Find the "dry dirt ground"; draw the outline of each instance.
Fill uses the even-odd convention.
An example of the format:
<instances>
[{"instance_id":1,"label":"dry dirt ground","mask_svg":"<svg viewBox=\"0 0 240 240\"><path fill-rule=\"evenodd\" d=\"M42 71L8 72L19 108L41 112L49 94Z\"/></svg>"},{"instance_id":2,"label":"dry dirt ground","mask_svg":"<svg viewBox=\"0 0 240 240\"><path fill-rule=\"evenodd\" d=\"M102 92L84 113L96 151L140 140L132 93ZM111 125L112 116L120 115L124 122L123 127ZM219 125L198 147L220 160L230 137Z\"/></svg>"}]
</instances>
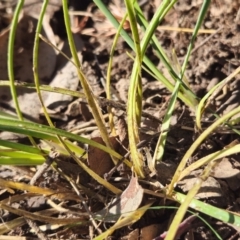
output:
<instances>
[{"instance_id":1,"label":"dry dirt ground","mask_svg":"<svg viewBox=\"0 0 240 240\"><path fill-rule=\"evenodd\" d=\"M197 37L186 72L191 88L199 98L203 97L211 88L230 74L239 66L240 28L240 0L228 0L224 1L214 0L211 4L202 27L203 31ZM81 12L80 16L71 15L72 30L83 70L96 96L105 98L106 75L110 51L115 30L91 1L81 1L71 0L69 9ZM198 134L194 129L194 114L179 100L174 111L172 126L170 130L163 162L157 166L157 174L146 180L160 182L163 186L169 183L177 165ZM156 31L157 38L168 55L172 60L174 49L179 62L183 61L191 36L188 30L194 27L202 1L190 1L180 0L167 15ZM240 211L239 199L240 159L238 154L223 159L214 173L204 184L197 196L201 200L216 206L236 212ZM88 107L84 99L75 99L58 94L43 93L44 101L56 126L102 143ZM141 150L152 155L157 139L151 136L158 131L165 113L170 94L162 84L143 71L143 109L146 114L142 119L141 136L146 143ZM16 37L14 62L16 80L24 82L33 82L32 67L32 50L36 24L41 5L32 0L28 0L21 15ZM42 84L82 91L74 66L44 41L41 40L39 58L40 79ZM124 121L128 87L133 63L126 53L131 49L120 39L115 50L111 75L112 89L115 111L118 121L119 136L121 131L125 132ZM141 219L132 225L115 231L110 239L164 239L164 234L174 214L174 210L150 210ZM29 221L26 223L6 232L7 236L24 236L43 239L89 239L99 233L90 222L81 226L69 226L65 228L56 225L54 229L44 230L45 222ZM76 181L81 171L80 182L82 196L92 213L104 213L103 208L113 200L114 196L84 173L72 159L58 159L58 168ZM61 1L51 0L46 14L42 35L70 57L63 20ZM122 207L124 197L135 200L135 208L147 203L150 197L142 192L142 188L151 188L146 182L137 183L130 170L122 167L107 176L108 180L123 191L120 202ZM11 21L11 11L15 5L14 1L0 1L0 80L7 80L7 43L9 31L8 26ZM221 116L240 104L239 79L238 75L213 101L211 107ZM223 148L240 137L229 132L215 132L197 150L189 163ZM18 92L20 105L25 117L30 120L46 124L35 91L22 88ZM73 194L73 187L56 171L46 170L34 185L60 191L68 191ZM197 219L191 219L180 235L180 239L217 239L203 222ZM50 200L57 204L63 204L61 209L52 216L59 218L79 217L84 210L81 200L72 197L65 201L58 199ZM113 168L110 159L106 165L100 161L109 157L91 147L88 150L88 164L92 170L104 177ZM55 208L46 197L41 196L18 201L12 204L13 207L32 212ZM0 178L29 183L35 169L1 166ZM203 216L223 239L239 239L239 229L208 217ZM0 109L13 114L14 107L8 87L0 86ZM150 20L161 0L140 1L145 15ZM118 19L123 18L124 8L122 1L114 0L106 3ZM186 193L194 183L197 172L195 172L176 187L178 191ZM2 131L0 138L12 141L27 142L23 136ZM167 77L167 72L150 47L146 54ZM2 223L15 219L17 216L3 209L0 214ZM0 201L22 193L18 190L14 193L5 189L1 189ZM173 202L151 197L154 202L153 206L165 205L176 206ZM118 152L124 155L127 151L112 137L113 144ZM99 224L97 230L104 231L112 225L110 220ZM209 126L214 117L210 114L205 116L204 128ZM128 147L127 137L122 133L122 146ZM102 112L106 113L106 103L101 102ZM82 221L87 221L89 217L82 217ZM128 31L129 27L127 23L124 28ZM147 114L154 117L149 118Z\"/></svg>"}]
</instances>

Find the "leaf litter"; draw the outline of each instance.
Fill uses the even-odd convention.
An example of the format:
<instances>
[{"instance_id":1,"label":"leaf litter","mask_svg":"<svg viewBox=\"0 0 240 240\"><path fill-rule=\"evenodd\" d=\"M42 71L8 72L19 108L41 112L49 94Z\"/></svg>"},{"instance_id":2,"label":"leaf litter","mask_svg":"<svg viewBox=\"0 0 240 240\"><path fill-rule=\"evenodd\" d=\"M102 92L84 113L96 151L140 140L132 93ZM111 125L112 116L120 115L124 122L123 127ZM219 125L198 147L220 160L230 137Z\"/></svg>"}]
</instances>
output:
<instances>
[{"instance_id":1,"label":"leaf litter","mask_svg":"<svg viewBox=\"0 0 240 240\"><path fill-rule=\"evenodd\" d=\"M82 159L94 172L103 178L110 174L106 179L122 191L118 197L101 186L80 168L73 159L60 156L56 161L55 170L47 169L34 184L39 188L27 187L30 180L35 173L36 168L29 168L27 172L5 166L0 168L1 178L7 180L16 179L23 185L9 185L1 181L1 200L12 199L8 204L9 208L3 206L2 224L0 230L7 222L15 219L11 207L19 208L19 216L20 210L39 211L49 211L49 216L54 216L53 221L60 224L61 220L73 222L75 217L78 221L77 225L65 229L61 226L45 231L39 223L40 231L46 232L47 237L59 237L63 239L78 239L81 235L86 239L97 235L97 229L89 230L90 218L85 211L78 195L69 183L68 179L72 179L77 185L90 212L100 222L98 227L103 233L114 226L113 232L108 232L114 239L164 239L170 221L175 212L168 210L149 210L138 215L136 211L149 204L171 206L174 202L144 195L144 189L159 191L158 185L163 187L169 184L178 163L197 135L194 130L193 114L185 108L180 101L175 108L174 123L170 130L163 161L156 166L156 174L149 175L147 180L150 184L139 180L124 164L115 169L109 154L87 145L87 159ZM200 98L213 86L233 71L239 64L239 1L229 1L220 4L214 0L204 23L204 29L217 30L205 43L204 39L209 35L203 34L198 36L186 73L192 88ZM82 17L74 16L75 38L79 56L83 64L83 70L92 87L94 94L99 97L105 97L104 88L104 79L109 57L109 49L112 43L111 36L115 31L107 21L92 7L87 8L76 1L72 1L72 9L82 11L91 11L92 17L88 17L81 21ZM197 196L206 202L239 213L239 156L234 155L219 162ZM15 47L14 63L16 81L33 82L32 65L32 50L36 24L41 4L25 0L26 7L19 21ZM81 91L74 66L54 49L45 42L41 40L39 59L41 84L48 84L53 87L61 87ZM95 126L91 113L86 110L86 101L77 99L72 111L69 106L75 99L66 95L51 93L43 93L44 101L58 127L68 129L80 127L90 123L91 128ZM132 63L125 51L129 48L120 40L117 45L112 72L112 86L117 94L119 100L124 106L126 102ZM70 57L66 36L63 27L60 1L50 1L45 20L42 35ZM164 118L165 104L170 94L160 83L155 81L144 71L143 92L144 98L143 111L160 119ZM168 14L163 25L184 28L192 28L196 18L200 1L189 3L180 0L175 9ZM166 31L158 28L157 37L170 56L173 48L181 63L184 58L190 35L183 31ZM211 103L211 107L217 111L219 115L224 115L239 103L239 78L235 78ZM18 98L25 118L37 122L43 122L41 107L35 91L18 88ZM189 163L220 149L232 142L237 136L232 133L223 134L216 132L203 144L189 161ZM187 216L182 225L186 228L179 235L187 237L191 235L196 239L215 239L214 235L198 218ZM144 116L141 128L141 139L146 144L138 149L143 152L146 147L151 154L158 139L150 137L159 130L159 122ZM7 24L1 25L0 44L0 80L8 79L6 60L7 53L8 25L10 21L5 20ZM124 156L128 151L128 141L126 133L119 125L118 133L120 137L110 135L114 146L114 150ZM209 222L224 239L233 239L237 235L235 228L206 217ZM4 112L13 113L14 107L8 87L0 86L0 107ZM11 231L5 228L2 234L31 237L36 236L24 222L19 222ZM176 187L182 192L189 191L201 172L193 172ZM97 129L82 127L82 135L103 144ZM160 1L155 0L152 5L143 2L143 9L148 17L154 12ZM0 138L22 141L19 135L8 135L0 132ZM162 63L154 59L154 53L150 48L147 53L155 60L157 67L165 73ZM114 112L118 119L125 116L123 110L114 105ZM120 0L111 1L111 7L116 10L123 7ZM213 121L213 115L208 113L204 127L208 127L209 121ZM33 215L28 215L37 223L43 222ZM25 195L24 190L28 191L33 196ZM104 114L107 110L105 104L102 108ZM79 214L84 223L79 222ZM24 195L17 198L19 192ZM79 109L78 115L74 109ZM134 217L134 213L141 218ZM124 227L119 229L115 225Z\"/></svg>"}]
</instances>

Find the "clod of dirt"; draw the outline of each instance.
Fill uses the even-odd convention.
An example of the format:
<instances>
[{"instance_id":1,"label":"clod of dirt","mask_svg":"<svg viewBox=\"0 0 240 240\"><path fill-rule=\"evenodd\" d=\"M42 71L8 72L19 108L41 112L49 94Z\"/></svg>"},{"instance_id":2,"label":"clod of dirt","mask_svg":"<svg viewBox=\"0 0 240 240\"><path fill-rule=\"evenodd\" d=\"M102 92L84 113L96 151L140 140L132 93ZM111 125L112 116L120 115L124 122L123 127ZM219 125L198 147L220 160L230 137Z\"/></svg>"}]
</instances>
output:
<instances>
[{"instance_id":1,"label":"clod of dirt","mask_svg":"<svg viewBox=\"0 0 240 240\"><path fill-rule=\"evenodd\" d=\"M23 9L25 14L33 17L38 18L41 11L42 5L43 4L41 1L31 0L25 0L24 4L24 8ZM48 5L46 9L46 13L45 15L49 16L47 17L52 17L54 13L55 12L59 10L62 5L61 1L57 0L50 0Z\"/></svg>"},{"instance_id":2,"label":"clod of dirt","mask_svg":"<svg viewBox=\"0 0 240 240\"><path fill-rule=\"evenodd\" d=\"M27 201L29 208L33 209L40 208L44 206L45 206L47 200L46 199L44 196L34 196L36 197L32 197L27 200Z\"/></svg>"},{"instance_id":3,"label":"clod of dirt","mask_svg":"<svg viewBox=\"0 0 240 240\"><path fill-rule=\"evenodd\" d=\"M170 161L166 162L161 162L157 162L157 163L155 167L157 172L157 178L160 183L165 186L165 185L170 183L171 179L172 178L174 174L176 169L177 169L177 165L174 163Z\"/></svg>"},{"instance_id":4,"label":"clod of dirt","mask_svg":"<svg viewBox=\"0 0 240 240\"><path fill-rule=\"evenodd\" d=\"M231 163L229 158L223 158L214 168L211 174L213 177L223 179L229 178L236 177L240 178L240 170L236 168L233 167L232 163Z\"/></svg>"},{"instance_id":5,"label":"clod of dirt","mask_svg":"<svg viewBox=\"0 0 240 240\"><path fill-rule=\"evenodd\" d=\"M129 81L126 79L120 79L116 84L116 88L119 94L120 99L124 101L125 102L127 102L127 94L129 87Z\"/></svg>"},{"instance_id":6,"label":"clod of dirt","mask_svg":"<svg viewBox=\"0 0 240 240\"><path fill-rule=\"evenodd\" d=\"M25 15L18 24L14 49L14 55L13 59L15 79L16 81L29 82L33 82L32 60L34 40L37 20L29 16ZM55 66L57 57L55 50L50 46L44 42L40 41L38 58L39 62L38 71L39 75L40 83L44 83L49 82L50 78L55 70ZM39 115L40 103L37 95L36 90L32 90L24 88L18 88L17 91L18 99L21 110L25 118L34 121L39 121ZM7 62L7 39L9 35L9 31L0 36L0 79L4 80L8 79ZM15 113L15 105L12 99L9 87L0 87L0 94L1 98L0 100L4 107L6 112L11 113ZM47 37L43 29L42 35ZM50 38L49 41L53 41Z\"/></svg>"},{"instance_id":7,"label":"clod of dirt","mask_svg":"<svg viewBox=\"0 0 240 240\"><path fill-rule=\"evenodd\" d=\"M76 69L72 62L71 63L68 59L61 57L63 56L58 56L58 60L60 63L58 67L58 71L54 78L53 79L50 84L51 87L58 87L73 90L77 90L77 88L79 84L79 80ZM72 96L64 94L54 93L47 93L46 100L44 101L45 105L48 109L54 110L56 114L62 111L63 109L67 107L67 106L73 98ZM81 54L80 54L83 48L83 43L79 35L74 35L74 40L76 48L78 55L79 58L81 58ZM70 56L70 51L68 43L66 39L65 38L64 45L64 46L62 50L67 56Z\"/></svg>"},{"instance_id":8,"label":"clod of dirt","mask_svg":"<svg viewBox=\"0 0 240 240\"><path fill-rule=\"evenodd\" d=\"M208 179L202 183L201 187L197 195L196 194L196 198L201 199L215 198L218 197L220 198L223 197L221 186L217 180L212 177L208 177ZM192 189L192 187L196 184L197 178L197 177L201 172L201 170L196 170L191 173L191 175L187 176L187 177L180 181L178 186L185 192L187 192Z\"/></svg>"},{"instance_id":9,"label":"clod of dirt","mask_svg":"<svg viewBox=\"0 0 240 240\"><path fill-rule=\"evenodd\" d=\"M81 116L84 121L87 122L93 119L92 113L91 113L87 103L80 98L75 101L71 102L68 106L66 111L65 112L66 115L70 117L74 117Z\"/></svg>"},{"instance_id":10,"label":"clod of dirt","mask_svg":"<svg viewBox=\"0 0 240 240\"><path fill-rule=\"evenodd\" d=\"M66 175L73 179L79 179L79 183L85 185L83 184L87 184L89 181L89 175L84 171L83 170L80 166L74 163L64 160L62 160L56 159L57 167L59 169Z\"/></svg>"}]
</instances>

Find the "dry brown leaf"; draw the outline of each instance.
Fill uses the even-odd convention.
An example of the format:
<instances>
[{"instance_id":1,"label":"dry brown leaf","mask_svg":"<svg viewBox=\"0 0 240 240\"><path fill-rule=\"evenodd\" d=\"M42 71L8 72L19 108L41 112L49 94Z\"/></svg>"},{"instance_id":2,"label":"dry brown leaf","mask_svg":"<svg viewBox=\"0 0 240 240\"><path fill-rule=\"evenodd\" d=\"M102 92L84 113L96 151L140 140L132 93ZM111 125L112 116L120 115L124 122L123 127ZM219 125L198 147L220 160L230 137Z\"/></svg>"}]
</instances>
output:
<instances>
[{"instance_id":1,"label":"dry brown leaf","mask_svg":"<svg viewBox=\"0 0 240 240\"><path fill-rule=\"evenodd\" d=\"M130 232L127 236L123 237L125 238L123 239L130 240L140 239L140 233L139 229L134 229L134 230Z\"/></svg>"},{"instance_id":2,"label":"dry brown leaf","mask_svg":"<svg viewBox=\"0 0 240 240\"><path fill-rule=\"evenodd\" d=\"M84 121L87 122L91 120L92 118L93 120L93 116L91 112L92 111L90 111L88 106L87 103L81 102L79 102L79 107L80 113Z\"/></svg>"},{"instance_id":3,"label":"dry brown leaf","mask_svg":"<svg viewBox=\"0 0 240 240\"><path fill-rule=\"evenodd\" d=\"M93 119L92 113L90 111L87 103L81 98L78 99L74 101L69 104L66 111L65 112L66 115L70 117L76 117L80 115L84 121L88 122L92 119Z\"/></svg>"},{"instance_id":4,"label":"dry brown leaf","mask_svg":"<svg viewBox=\"0 0 240 240\"><path fill-rule=\"evenodd\" d=\"M158 236L160 233L163 226L164 225L158 224L153 224L142 228L143 229L135 229L126 236L125 237L124 239L129 240L134 240L138 239L151 240Z\"/></svg>"},{"instance_id":5,"label":"dry brown leaf","mask_svg":"<svg viewBox=\"0 0 240 240\"><path fill-rule=\"evenodd\" d=\"M137 210L140 205L141 204L144 192L143 188L139 185L137 176L132 176L128 186L123 192L120 197L116 198L104 209L97 213L97 215L104 216L106 216L104 220L104 221L109 222L115 221L122 215L129 212Z\"/></svg>"},{"instance_id":6,"label":"dry brown leaf","mask_svg":"<svg viewBox=\"0 0 240 240\"><path fill-rule=\"evenodd\" d=\"M9 28L0 33L0 78L1 80L6 79L8 79L7 68L7 48L9 32Z\"/></svg>"},{"instance_id":7,"label":"dry brown leaf","mask_svg":"<svg viewBox=\"0 0 240 240\"><path fill-rule=\"evenodd\" d=\"M128 135L127 124L123 116L120 116L117 125L117 127L119 139L121 143L121 147L120 147L118 152L123 156L127 153L128 146L129 144ZM125 164L124 166L126 166Z\"/></svg>"},{"instance_id":8,"label":"dry brown leaf","mask_svg":"<svg viewBox=\"0 0 240 240\"><path fill-rule=\"evenodd\" d=\"M160 234L161 228L161 224L153 224L142 228L141 231L141 239L145 239L147 240L147 239L151 240L158 236Z\"/></svg>"},{"instance_id":9,"label":"dry brown leaf","mask_svg":"<svg viewBox=\"0 0 240 240\"><path fill-rule=\"evenodd\" d=\"M119 138L121 142L127 141L128 139L127 125L125 120L124 117L119 117L118 123L117 126ZM126 145L123 146L127 147Z\"/></svg>"},{"instance_id":10,"label":"dry brown leaf","mask_svg":"<svg viewBox=\"0 0 240 240\"><path fill-rule=\"evenodd\" d=\"M88 151L88 163L90 168L96 173L100 176L103 176L104 174L109 172L114 166L114 165L110 156L110 155L102 150L92 146L89 146ZM110 140L112 145L115 150L119 147L120 144L119 143L116 139L116 137L110 137ZM103 145L105 145L105 144L101 137L95 137L90 140L92 140Z\"/></svg>"}]
</instances>

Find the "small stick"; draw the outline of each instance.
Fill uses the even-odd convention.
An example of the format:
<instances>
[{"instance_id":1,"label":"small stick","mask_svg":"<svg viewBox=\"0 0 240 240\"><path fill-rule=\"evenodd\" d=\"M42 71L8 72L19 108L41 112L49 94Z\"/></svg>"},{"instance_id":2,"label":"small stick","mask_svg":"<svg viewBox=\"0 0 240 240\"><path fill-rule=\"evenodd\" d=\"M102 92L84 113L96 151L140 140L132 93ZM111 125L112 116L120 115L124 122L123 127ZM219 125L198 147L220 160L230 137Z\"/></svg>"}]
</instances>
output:
<instances>
[{"instance_id":1,"label":"small stick","mask_svg":"<svg viewBox=\"0 0 240 240\"><path fill-rule=\"evenodd\" d=\"M39 168L33 177L30 182L30 185L34 185L40 176L50 167L54 160L55 159L59 156L59 153L53 150L51 150L49 154L46 159L46 160Z\"/></svg>"},{"instance_id":2,"label":"small stick","mask_svg":"<svg viewBox=\"0 0 240 240\"><path fill-rule=\"evenodd\" d=\"M126 111L126 107L125 105L121 103L116 101L103 98L97 97L96 99L100 105L102 107L107 106L123 110L124 111ZM155 121L161 123L163 122L158 118L144 111L142 112L142 116Z\"/></svg>"},{"instance_id":3,"label":"small stick","mask_svg":"<svg viewBox=\"0 0 240 240\"><path fill-rule=\"evenodd\" d=\"M213 33L203 41L191 51L191 54L198 50L198 49L211 39L212 37L223 29L223 26L220 27Z\"/></svg>"},{"instance_id":4,"label":"small stick","mask_svg":"<svg viewBox=\"0 0 240 240\"><path fill-rule=\"evenodd\" d=\"M102 232L99 228L93 217L93 215L91 211L89 209L87 204L82 195L78 189L76 185L71 179L67 177L68 180L72 186L76 193L79 197L82 202L83 205L86 211L89 215L90 220L92 223L94 227L98 232L100 235Z\"/></svg>"},{"instance_id":5,"label":"small stick","mask_svg":"<svg viewBox=\"0 0 240 240\"><path fill-rule=\"evenodd\" d=\"M30 219L25 218L26 221L30 228L33 229L38 238L42 240L50 240L50 238L48 238L48 236L40 230L39 226L37 226L37 224L33 221Z\"/></svg>"}]
</instances>

